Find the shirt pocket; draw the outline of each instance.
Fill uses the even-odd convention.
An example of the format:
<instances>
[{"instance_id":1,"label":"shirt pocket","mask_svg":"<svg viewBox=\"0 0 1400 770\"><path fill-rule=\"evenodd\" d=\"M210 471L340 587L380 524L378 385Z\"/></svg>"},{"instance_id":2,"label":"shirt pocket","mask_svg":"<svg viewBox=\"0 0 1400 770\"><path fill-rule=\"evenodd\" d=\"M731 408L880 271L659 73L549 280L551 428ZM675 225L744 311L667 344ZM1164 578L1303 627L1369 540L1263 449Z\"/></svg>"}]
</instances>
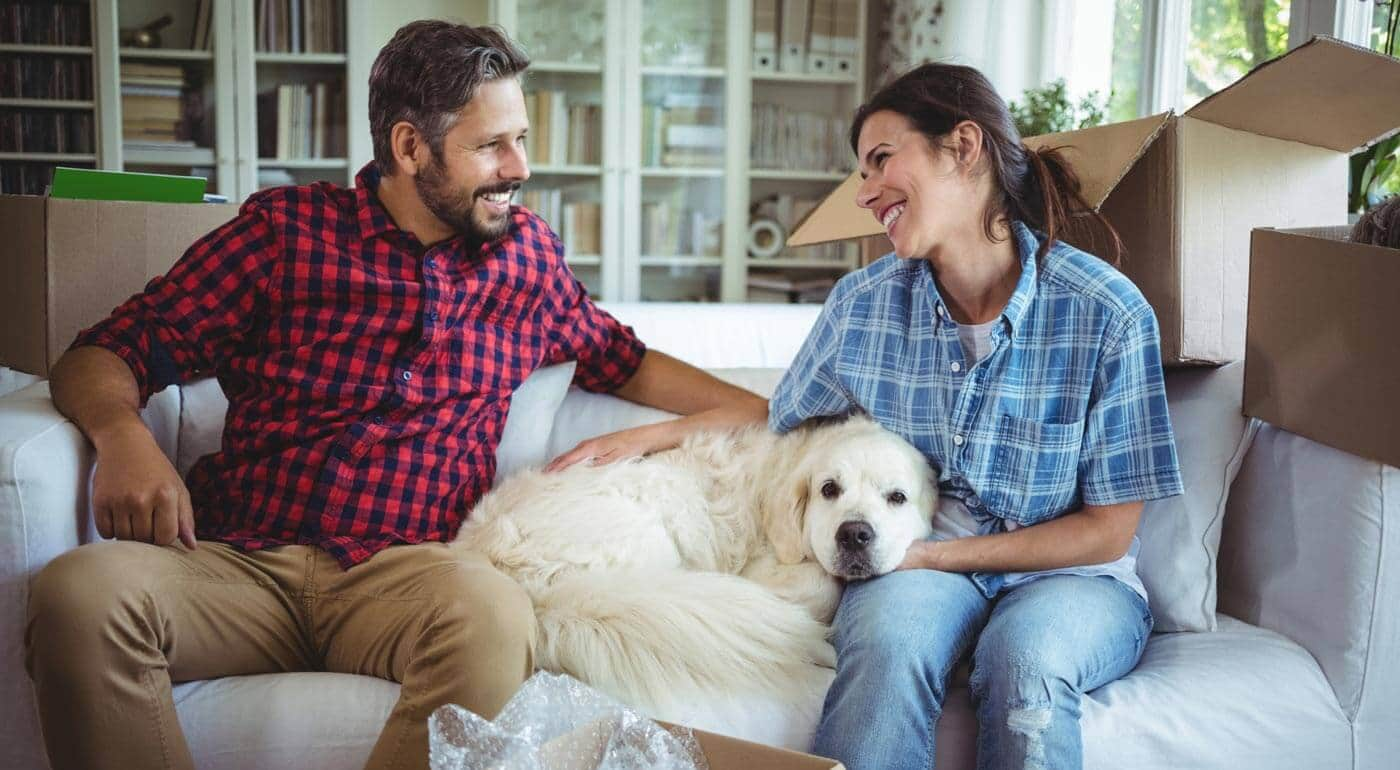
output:
<instances>
[{"instance_id":1,"label":"shirt pocket","mask_svg":"<svg viewBox=\"0 0 1400 770\"><path fill-rule=\"evenodd\" d=\"M995 514L1023 525L1034 524L1065 512L1077 498L1078 469L1084 421L1062 423L1038 421L1002 414L996 429L992 453L992 468L989 480L979 495Z\"/></svg>"}]
</instances>

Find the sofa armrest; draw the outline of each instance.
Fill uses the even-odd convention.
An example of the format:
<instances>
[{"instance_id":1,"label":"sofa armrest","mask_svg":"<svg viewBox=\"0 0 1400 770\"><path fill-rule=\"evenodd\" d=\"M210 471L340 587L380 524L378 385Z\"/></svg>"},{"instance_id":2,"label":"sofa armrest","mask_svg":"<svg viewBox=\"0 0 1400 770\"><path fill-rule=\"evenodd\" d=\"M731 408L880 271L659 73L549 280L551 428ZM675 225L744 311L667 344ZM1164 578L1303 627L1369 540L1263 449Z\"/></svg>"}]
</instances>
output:
<instances>
[{"instance_id":1,"label":"sofa armrest","mask_svg":"<svg viewBox=\"0 0 1400 770\"><path fill-rule=\"evenodd\" d=\"M24 668L24 630L31 578L50 560L90 539L91 527L87 497L93 450L81 432L55 409L49 397L47 382L40 382L0 398L0 673L0 767L45 767L31 685Z\"/></svg>"},{"instance_id":2,"label":"sofa armrest","mask_svg":"<svg viewBox=\"0 0 1400 770\"><path fill-rule=\"evenodd\" d=\"M1302 645L1316 658L1356 730L1357 767L1380 767L1400 753L1400 735L1390 729L1400 705L1400 614L1393 611L1400 601L1400 469L1352 455L1264 423L1256 437L1230 495L1220 553L1220 611L1283 634Z\"/></svg>"}]
</instances>

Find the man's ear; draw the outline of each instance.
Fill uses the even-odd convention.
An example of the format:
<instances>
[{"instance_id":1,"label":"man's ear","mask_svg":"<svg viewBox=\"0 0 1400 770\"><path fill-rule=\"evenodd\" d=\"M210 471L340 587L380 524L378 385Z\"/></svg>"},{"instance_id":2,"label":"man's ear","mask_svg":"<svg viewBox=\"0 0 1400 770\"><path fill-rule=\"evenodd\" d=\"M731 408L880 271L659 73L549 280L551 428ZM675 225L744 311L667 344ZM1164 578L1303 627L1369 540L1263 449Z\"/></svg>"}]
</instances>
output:
<instances>
[{"instance_id":1,"label":"man's ear","mask_svg":"<svg viewBox=\"0 0 1400 770\"><path fill-rule=\"evenodd\" d=\"M390 147L397 171L415 177L430 150L422 134L409 121L400 121L391 126Z\"/></svg>"}]
</instances>

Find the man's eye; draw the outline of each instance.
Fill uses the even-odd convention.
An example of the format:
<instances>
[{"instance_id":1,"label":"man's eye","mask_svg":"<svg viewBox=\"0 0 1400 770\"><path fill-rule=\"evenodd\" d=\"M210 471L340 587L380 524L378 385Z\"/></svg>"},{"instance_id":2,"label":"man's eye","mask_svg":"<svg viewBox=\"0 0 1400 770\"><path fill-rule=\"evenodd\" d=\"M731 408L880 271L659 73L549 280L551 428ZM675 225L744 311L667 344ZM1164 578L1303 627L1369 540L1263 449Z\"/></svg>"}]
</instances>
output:
<instances>
[{"instance_id":1,"label":"man's eye","mask_svg":"<svg viewBox=\"0 0 1400 770\"><path fill-rule=\"evenodd\" d=\"M820 491L822 496L828 500L833 500L840 496L842 490L839 484L832 480L827 480L822 486Z\"/></svg>"},{"instance_id":2,"label":"man's eye","mask_svg":"<svg viewBox=\"0 0 1400 770\"><path fill-rule=\"evenodd\" d=\"M907 502L907 496L901 491L895 491L887 496L887 500L891 505L896 506L902 505Z\"/></svg>"}]
</instances>

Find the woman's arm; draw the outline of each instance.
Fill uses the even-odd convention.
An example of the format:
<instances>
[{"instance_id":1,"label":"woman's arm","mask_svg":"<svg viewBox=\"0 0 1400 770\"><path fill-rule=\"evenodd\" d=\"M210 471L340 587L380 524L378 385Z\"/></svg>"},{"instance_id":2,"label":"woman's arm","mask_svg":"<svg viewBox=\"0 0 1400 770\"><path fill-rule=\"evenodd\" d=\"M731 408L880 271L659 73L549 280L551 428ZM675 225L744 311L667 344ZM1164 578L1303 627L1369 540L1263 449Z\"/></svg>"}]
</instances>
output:
<instances>
[{"instance_id":1,"label":"woman's arm","mask_svg":"<svg viewBox=\"0 0 1400 770\"><path fill-rule=\"evenodd\" d=\"M917 541L911 545L899 569L923 568L951 572L1027 572L1112 562L1125 555L1130 547L1144 504L1142 500L1106 506L1086 505L1078 511L1034 525L1008 532L943 541Z\"/></svg>"}]
</instances>

